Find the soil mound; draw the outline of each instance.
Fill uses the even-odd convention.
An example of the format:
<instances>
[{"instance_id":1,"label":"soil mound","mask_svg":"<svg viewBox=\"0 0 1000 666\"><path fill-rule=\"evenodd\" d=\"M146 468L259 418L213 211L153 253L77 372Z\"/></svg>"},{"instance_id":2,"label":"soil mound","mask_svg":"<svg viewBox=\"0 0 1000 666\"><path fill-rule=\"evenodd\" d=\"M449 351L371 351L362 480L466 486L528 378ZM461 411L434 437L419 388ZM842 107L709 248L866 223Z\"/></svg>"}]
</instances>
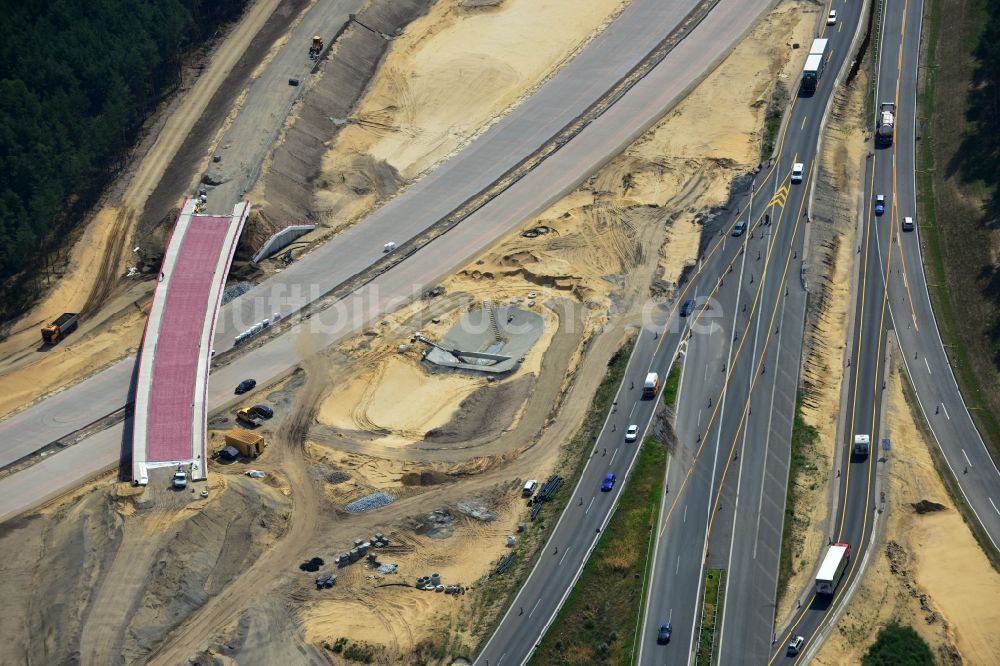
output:
<instances>
[{"instance_id":1,"label":"soil mound","mask_svg":"<svg viewBox=\"0 0 1000 666\"><path fill-rule=\"evenodd\" d=\"M915 512L919 514L923 514L941 511L947 509L944 505L925 499L919 501L911 504Z\"/></svg>"}]
</instances>

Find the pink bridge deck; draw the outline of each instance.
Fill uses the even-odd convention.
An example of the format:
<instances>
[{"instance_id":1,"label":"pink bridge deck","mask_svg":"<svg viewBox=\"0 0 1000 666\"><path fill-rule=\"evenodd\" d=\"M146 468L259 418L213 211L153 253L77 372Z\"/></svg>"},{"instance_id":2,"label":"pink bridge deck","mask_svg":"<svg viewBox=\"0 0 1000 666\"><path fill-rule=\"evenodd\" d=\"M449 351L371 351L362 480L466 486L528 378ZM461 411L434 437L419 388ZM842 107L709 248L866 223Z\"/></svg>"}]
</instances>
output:
<instances>
[{"instance_id":1,"label":"pink bridge deck","mask_svg":"<svg viewBox=\"0 0 1000 666\"><path fill-rule=\"evenodd\" d=\"M195 419L203 418L202 413L194 414L203 328L215 318L214 303L207 302L215 279L215 271L219 256L229 250L224 246L231 221L229 217L195 216L184 237L173 268L153 360L151 399L148 410L147 431L147 462L162 462L187 459L191 456Z\"/></svg>"}]
</instances>

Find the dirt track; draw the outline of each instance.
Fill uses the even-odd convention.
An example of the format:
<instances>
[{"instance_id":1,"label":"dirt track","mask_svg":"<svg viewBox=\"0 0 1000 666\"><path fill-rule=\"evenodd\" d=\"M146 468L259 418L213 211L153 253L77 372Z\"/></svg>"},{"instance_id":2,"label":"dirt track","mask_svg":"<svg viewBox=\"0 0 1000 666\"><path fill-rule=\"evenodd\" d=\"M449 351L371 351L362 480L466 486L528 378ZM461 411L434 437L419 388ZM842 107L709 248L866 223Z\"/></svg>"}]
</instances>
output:
<instances>
[{"instance_id":1,"label":"dirt track","mask_svg":"<svg viewBox=\"0 0 1000 666\"><path fill-rule=\"evenodd\" d=\"M294 409L275 434L272 454L281 460L280 469L287 479L293 508L287 531L274 547L268 550L242 574L243 583L228 586L210 599L165 638L162 649L155 653L149 663L171 665L185 663L186 659L218 634L220 629L236 619L259 595L264 594L290 569L290 564L306 550L315 538L320 515L320 495L311 477L303 448L308 431L314 420L316 408L324 387L323 376L316 363L311 362L308 378L296 401Z\"/></svg>"}]
</instances>

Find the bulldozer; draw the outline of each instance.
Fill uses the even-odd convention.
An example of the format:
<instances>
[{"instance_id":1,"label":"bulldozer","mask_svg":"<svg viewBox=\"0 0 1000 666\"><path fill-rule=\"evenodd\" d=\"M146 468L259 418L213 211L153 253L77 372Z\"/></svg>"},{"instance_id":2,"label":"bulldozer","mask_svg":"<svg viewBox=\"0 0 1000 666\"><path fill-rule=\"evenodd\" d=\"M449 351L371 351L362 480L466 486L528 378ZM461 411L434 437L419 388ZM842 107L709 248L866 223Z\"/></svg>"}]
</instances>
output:
<instances>
[{"instance_id":1,"label":"bulldozer","mask_svg":"<svg viewBox=\"0 0 1000 666\"><path fill-rule=\"evenodd\" d=\"M309 49L309 55L310 59L314 60L318 58L324 47L324 43L322 37L319 35L315 35L313 38L312 43Z\"/></svg>"}]
</instances>

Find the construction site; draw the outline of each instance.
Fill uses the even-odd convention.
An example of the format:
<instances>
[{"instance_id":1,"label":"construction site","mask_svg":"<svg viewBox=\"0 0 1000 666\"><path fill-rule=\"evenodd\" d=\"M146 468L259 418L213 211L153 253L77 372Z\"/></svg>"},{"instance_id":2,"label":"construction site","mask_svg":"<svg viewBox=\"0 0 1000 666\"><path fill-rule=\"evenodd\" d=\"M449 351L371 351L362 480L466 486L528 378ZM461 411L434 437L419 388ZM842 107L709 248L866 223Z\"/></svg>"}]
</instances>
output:
<instances>
[{"instance_id":1,"label":"construction site","mask_svg":"<svg viewBox=\"0 0 1000 666\"><path fill-rule=\"evenodd\" d=\"M780 0L670 112L584 180L471 256L453 254L455 266L428 266L391 308L367 310L336 329L320 321L340 292L282 284L331 242L355 243L333 261L315 259L316 285L343 272L343 294L354 294L432 240L391 219L386 231L364 231L363 220L416 185L506 117L602 33L629 4L627 0L411 0L297 1L256 0L187 73L182 91L171 101L71 248L64 273L32 311L8 328L0 344L0 414L10 419L94 376L134 409L89 420L85 434L118 427L100 454L108 460L86 482L0 524L0 588L7 603L0 621L0 662L97 664L470 663L506 610L514 582L525 577L559 514L521 496L526 481L559 478L579 453L567 449L617 351L666 310L703 253L705 221L729 209L740 179L757 172L773 83L798 75L789 44L808 41L822 7L805 0ZM0 478L46 464L80 446L80 435L36 452L26 443L5 459ZM962 612L958 593L937 583L940 615ZM278 339L294 362L279 372L262 350ZM974 632L942 639L983 652L997 646ZM892 407L893 429L914 429L899 397ZM235 374L234 362L250 353L262 354L252 373ZM966 557L976 546L966 538L941 557ZM284 285L278 308L261 297ZM559 480L545 497L565 499ZM818 663L847 663L826 651ZM371 277L350 263L363 260Z\"/></svg>"}]
</instances>

